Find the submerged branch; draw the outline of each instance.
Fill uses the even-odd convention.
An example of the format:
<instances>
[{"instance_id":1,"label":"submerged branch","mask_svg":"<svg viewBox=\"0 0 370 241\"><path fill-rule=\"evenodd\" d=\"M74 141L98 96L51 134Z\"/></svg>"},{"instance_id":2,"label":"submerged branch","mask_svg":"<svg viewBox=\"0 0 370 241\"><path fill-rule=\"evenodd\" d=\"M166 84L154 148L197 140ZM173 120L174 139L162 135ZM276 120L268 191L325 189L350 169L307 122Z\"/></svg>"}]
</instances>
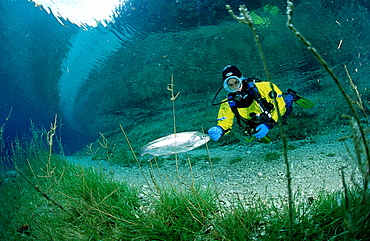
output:
<instances>
[{"instance_id":1,"label":"submerged branch","mask_svg":"<svg viewBox=\"0 0 370 241\"><path fill-rule=\"evenodd\" d=\"M288 149L288 141L281 121L278 121L279 131L282 139L283 147L283 155L286 168L287 183L288 195L289 222L289 239L292 240L294 217L294 206L292 186L292 179L291 175L290 164L287 151ZM275 93L274 86L271 81L271 77L268 68L266 59L260 42L258 33L253 24L252 18L250 14L245 5L241 5L239 8L240 13L240 17L236 16L235 14L229 5L227 5L228 12L237 20L241 23L248 25L251 29L253 34L256 45L259 51L260 57L268 80L273 93ZM281 116L282 117L276 95L274 95L274 101L276 106L276 110L278 115L278 119L281 120Z\"/></svg>"},{"instance_id":2,"label":"submerged branch","mask_svg":"<svg viewBox=\"0 0 370 241\"><path fill-rule=\"evenodd\" d=\"M30 185L34 187L37 191L38 192L49 201L53 203L54 205L58 207L62 210L66 212L68 212L65 208L53 199L46 193L41 190L37 185L34 185L28 177L16 167L17 172L20 173L20 174Z\"/></svg>"},{"instance_id":3,"label":"submerged branch","mask_svg":"<svg viewBox=\"0 0 370 241\"><path fill-rule=\"evenodd\" d=\"M225 5L228 11L231 15L232 16L241 23L248 25L250 27L253 34L256 45L259 51L260 56L265 72L266 76L269 81L271 81L271 77L269 71L264 53L262 49L262 46L260 42L259 36L256 29L253 24L252 18L249 12L245 6L246 5L241 5L239 8L240 13L240 17L236 16L235 14L229 5Z\"/></svg>"}]
</instances>

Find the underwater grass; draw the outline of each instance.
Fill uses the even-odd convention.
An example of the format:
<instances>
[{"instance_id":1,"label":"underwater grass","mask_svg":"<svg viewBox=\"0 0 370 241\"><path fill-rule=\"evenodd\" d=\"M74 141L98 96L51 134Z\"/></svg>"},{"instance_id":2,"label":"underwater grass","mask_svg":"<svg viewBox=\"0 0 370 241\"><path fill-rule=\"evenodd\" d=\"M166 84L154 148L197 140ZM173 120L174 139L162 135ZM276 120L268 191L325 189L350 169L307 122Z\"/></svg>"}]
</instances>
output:
<instances>
[{"instance_id":1,"label":"underwater grass","mask_svg":"<svg viewBox=\"0 0 370 241\"><path fill-rule=\"evenodd\" d=\"M186 240L201 233L210 214L215 212L217 199L211 188L204 188L192 186L178 191L174 186L158 188L157 194L144 196L138 192L137 188L116 182L98 170L84 168L70 163L58 156L53 156L51 160L53 168L53 176L48 177L44 175L44 167L48 162L48 154L44 153L29 161L32 168L27 170L26 166L20 171L25 178L19 177L17 181L0 187L3 194L0 199L5 205L1 210L1 216L6 217L2 226L9 232L1 232L4 240L11 240L17 237L27 237L31 239L52 240L63 240L75 237L80 237L75 240L87 240L93 238L108 240L112 239L123 240L129 240L140 237L146 239L167 240L174 236L176 240ZM24 225L28 226L27 230L19 230Z\"/></svg>"},{"instance_id":2,"label":"underwater grass","mask_svg":"<svg viewBox=\"0 0 370 241\"><path fill-rule=\"evenodd\" d=\"M18 176L15 181L0 185L0 201L3 205L0 210L1 226L0 239L6 240L127 240L287 240L289 236L289 212L285 203L275 199L267 199L255 198L248 201L248 206L241 199L230 206L223 206L219 203L217 190L211 186L203 186L196 183L179 185L163 181L157 184L153 192L143 192L139 187L117 182L100 170L85 168L69 162L61 156L55 154L50 157L47 150L30 159L28 165L18 166L19 170L29 181L22 176ZM315 240L343 240L353 237L365 240L368 233L369 223L368 218L370 205L364 201L361 189L349 190L346 198L343 192L331 193L322 192L316 197L295 204L294 221L291 232L294 239ZM51 175L46 175L45 169L48 164L53 171ZM351 231L347 230L349 223L352 227Z\"/></svg>"},{"instance_id":3,"label":"underwater grass","mask_svg":"<svg viewBox=\"0 0 370 241\"><path fill-rule=\"evenodd\" d=\"M138 207L139 197L134 188L130 188L125 184L116 183L100 172L92 169L87 169L72 165L68 163L63 159L54 155L50 162L53 163L53 176L45 176L44 169L42 164L46 165L48 158L48 154L40 155L29 161L33 171L24 167L21 172L27 179L33 183L34 187L23 178L19 177L17 182L5 186L3 192L7 193L5 202L13 207L11 210L19 210L17 214L11 218L17 220L14 227L19 227L27 224L30 228L30 234L37 239L48 240L62 240L69 233L68 229L81 230L80 236L88 237L99 236L108 229L112 229L109 226L118 222L126 225L135 220L134 210ZM14 190L18 190L20 197L12 198ZM20 233L13 230L15 234ZM7 216L12 215L8 213Z\"/></svg>"},{"instance_id":4,"label":"underwater grass","mask_svg":"<svg viewBox=\"0 0 370 241\"><path fill-rule=\"evenodd\" d=\"M147 226L150 229L145 228L140 231L147 235L145 239L152 240L193 240L197 237L204 236L208 227L210 218L217 209L217 198L215 198L216 194L213 189L208 187L204 188L199 187L190 187L180 190L173 186L159 187L157 198L152 199L150 210L145 217Z\"/></svg>"}]
</instances>

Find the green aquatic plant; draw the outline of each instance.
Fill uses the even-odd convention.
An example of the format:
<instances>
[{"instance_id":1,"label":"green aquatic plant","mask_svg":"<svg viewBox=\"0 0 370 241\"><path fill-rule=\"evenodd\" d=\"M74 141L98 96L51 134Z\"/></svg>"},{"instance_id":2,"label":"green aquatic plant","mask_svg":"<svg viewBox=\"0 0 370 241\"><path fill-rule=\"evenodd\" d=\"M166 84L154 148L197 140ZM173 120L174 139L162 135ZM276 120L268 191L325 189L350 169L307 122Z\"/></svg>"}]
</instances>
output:
<instances>
[{"instance_id":1,"label":"green aquatic plant","mask_svg":"<svg viewBox=\"0 0 370 241\"><path fill-rule=\"evenodd\" d=\"M361 112L365 118L367 123L369 124L369 120L366 112L364 103L362 100L362 95L359 91L357 86L355 85L353 80L348 70L346 65L345 64L344 68L346 72L346 74L350 83L350 85L353 91L355 92L356 98L355 100L351 99L352 102L356 104L355 105ZM349 95L348 97L350 98Z\"/></svg>"},{"instance_id":2,"label":"green aquatic plant","mask_svg":"<svg viewBox=\"0 0 370 241\"><path fill-rule=\"evenodd\" d=\"M269 18L268 17L264 17L260 16L255 12L251 12L250 15L254 24L255 24L260 28L268 28L271 23Z\"/></svg>"},{"instance_id":3,"label":"green aquatic plant","mask_svg":"<svg viewBox=\"0 0 370 241\"><path fill-rule=\"evenodd\" d=\"M0 237L5 240L17 239L18 235L33 239L50 240L64 240L72 238L80 240L87 240L97 236L104 240L124 240L142 237L146 239L156 239L177 237L181 240L187 240L202 234L208 226L208 219L212 213L216 213L217 193L213 188L196 185L186 185L182 187L175 187L172 183L168 186L157 185L155 192L146 196L138 194L138 189L125 183L120 183L105 175L102 169L87 168L69 163L60 156L50 155L47 150L29 160L29 164L25 166L19 166L18 171L22 177L18 181L5 186L0 186L2 194L0 198L6 205L0 211L1 217L9 217L1 223L4 228L15 227L11 230L2 231ZM20 227L32 227L26 230ZM22 186L30 187L23 190ZM10 211L18 210L16 214ZM14 194L14 190L20 190ZM52 144L49 138L48 143Z\"/></svg>"},{"instance_id":4,"label":"green aquatic plant","mask_svg":"<svg viewBox=\"0 0 370 241\"><path fill-rule=\"evenodd\" d=\"M188 186L184 189L173 186L164 186L159 188L160 196L154 200L151 212L148 215L146 220L150 226L150 230L145 231L147 234L147 238L153 240L192 240L197 237L205 236L207 228L209 230L210 221L211 217L216 213L218 208L217 201L217 193L210 187L202 187L197 185L195 186Z\"/></svg>"},{"instance_id":5,"label":"green aquatic plant","mask_svg":"<svg viewBox=\"0 0 370 241\"><path fill-rule=\"evenodd\" d=\"M293 150L297 149L297 146L292 144L288 144L287 149L289 150Z\"/></svg>"},{"instance_id":6,"label":"green aquatic plant","mask_svg":"<svg viewBox=\"0 0 370 241\"><path fill-rule=\"evenodd\" d=\"M101 137L101 140L98 140L98 142L101 148L103 148L103 150L105 157L104 159L110 162L114 155L114 153L116 148L116 144L114 143L109 143L108 139L105 137L103 133L99 133Z\"/></svg>"},{"instance_id":7,"label":"green aquatic plant","mask_svg":"<svg viewBox=\"0 0 370 241\"><path fill-rule=\"evenodd\" d=\"M6 125L9 120L10 117L12 113L13 108L11 108L9 112L7 117L6 117L4 122L0 125L0 166L5 166L5 161L4 159L6 158L5 151L5 147L4 132ZM4 161L4 165L2 165L3 163Z\"/></svg>"},{"instance_id":8,"label":"green aquatic plant","mask_svg":"<svg viewBox=\"0 0 370 241\"><path fill-rule=\"evenodd\" d=\"M295 240L320 240L345 239L346 233L342 225L342 213L340 208L337 204L337 197L339 193L329 194L321 190L317 196L308 198L296 204L296 212L295 221L290 235L289 226L289 211L285 208L282 209L277 207L276 200L272 199L265 200L260 198L250 199L250 204L246 206L240 198L222 218L215 220L214 227L214 231L211 236L218 240L288 240L291 234Z\"/></svg>"},{"instance_id":9,"label":"green aquatic plant","mask_svg":"<svg viewBox=\"0 0 370 241\"><path fill-rule=\"evenodd\" d=\"M319 131L317 128L312 128L315 126L319 126L319 121L317 117L317 112L316 114L315 110L310 111L304 110L306 111L301 111L298 109L293 112L287 121L286 126L287 132L286 130L287 135L290 140L305 140L309 137L316 135Z\"/></svg>"},{"instance_id":10,"label":"green aquatic plant","mask_svg":"<svg viewBox=\"0 0 370 241\"><path fill-rule=\"evenodd\" d=\"M243 159L243 157L237 156L238 157L234 157L229 160L230 165L231 164L240 163Z\"/></svg>"},{"instance_id":11,"label":"green aquatic plant","mask_svg":"<svg viewBox=\"0 0 370 241\"><path fill-rule=\"evenodd\" d=\"M277 152L268 152L265 154L264 161L271 161L279 159L281 157L281 153Z\"/></svg>"},{"instance_id":12,"label":"green aquatic plant","mask_svg":"<svg viewBox=\"0 0 370 241\"><path fill-rule=\"evenodd\" d=\"M0 187L2 208L0 210L0 240L7 240L95 240L170 240L285 240L289 239L289 212L284 201L268 198L253 198L246 200L237 197L230 205L222 205L219 201L219 190L212 185L199 184L195 178L190 184L183 182L179 184L168 179L153 183L147 180L148 187L155 185L154 189L142 189L142 187L122 182L117 182L102 169L77 165L70 162L60 155L50 155L47 147L36 155L29 155L28 163L18 165L20 175L12 182L2 183ZM293 238L308 240L316 240L345 239L350 236L343 222L351 224L351 234L355 233L360 238L366 237L366 215L369 211L369 205L361 206L363 202L361 190L348 190L347 194L323 192L295 204L295 220L292 231ZM343 215L345 209L347 214Z\"/></svg>"},{"instance_id":13,"label":"green aquatic plant","mask_svg":"<svg viewBox=\"0 0 370 241\"><path fill-rule=\"evenodd\" d=\"M253 24L257 26L259 28L267 28L271 25L271 21L269 17L263 16L258 15L256 11L251 11L249 14L252 20ZM278 7L270 4L268 4L263 7L264 14L265 13L269 13L274 16L276 16L279 11L280 11Z\"/></svg>"},{"instance_id":14,"label":"green aquatic plant","mask_svg":"<svg viewBox=\"0 0 370 241\"><path fill-rule=\"evenodd\" d=\"M109 137L102 133L100 133L100 138L95 143L91 143L87 145L83 152L81 151L81 155L86 155L90 156L91 160L96 161L106 161L111 164L115 164L123 166L132 166L137 164L136 160L132 154L131 150L129 150L122 145L119 145L119 141L118 141L113 138ZM145 165L145 161L141 164ZM135 156L137 153L135 151Z\"/></svg>"},{"instance_id":15,"label":"green aquatic plant","mask_svg":"<svg viewBox=\"0 0 370 241\"><path fill-rule=\"evenodd\" d=\"M276 16L280 10L278 7L271 4L268 4L263 7L264 12L268 12L273 15Z\"/></svg>"},{"instance_id":16,"label":"green aquatic plant","mask_svg":"<svg viewBox=\"0 0 370 241\"><path fill-rule=\"evenodd\" d=\"M198 155L190 157L188 157L192 165L202 164L204 167L208 167L207 163L209 162L209 155L201 154L203 155ZM218 164L220 162L221 158L219 157L213 157L212 159L212 163L214 164ZM188 159L187 161L186 158L183 158L182 160L182 164L184 164L188 163Z\"/></svg>"}]
</instances>

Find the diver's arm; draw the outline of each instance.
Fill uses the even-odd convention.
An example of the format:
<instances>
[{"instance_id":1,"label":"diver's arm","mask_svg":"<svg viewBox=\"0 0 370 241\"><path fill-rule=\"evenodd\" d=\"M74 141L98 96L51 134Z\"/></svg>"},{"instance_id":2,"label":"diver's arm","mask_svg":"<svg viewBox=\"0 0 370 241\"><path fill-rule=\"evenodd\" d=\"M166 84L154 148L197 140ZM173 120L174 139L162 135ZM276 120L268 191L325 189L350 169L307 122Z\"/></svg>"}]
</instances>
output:
<instances>
[{"instance_id":1,"label":"diver's arm","mask_svg":"<svg viewBox=\"0 0 370 241\"><path fill-rule=\"evenodd\" d=\"M225 102L221 104L219 111L217 120L218 122L216 126L211 127L208 131L208 133L210 137L213 141L218 141L222 136L230 131L233 124L233 121L234 115L228 103L226 102Z\"/></svg>"},{"instance_id":2,"label":"diver's arm","mask_svg":"<svg viewBox=\"0 0 370 241\"><path fill-rule=\"evenodd\" d=\"M217 121L218 121L217 124L219 126L223 129L225 133L224 134L229 132L232 128L233 122L233 120L235 116L230 107L228 103L229 102L225 102L221 104L218 114Z\"/></svg>"}]
</instances>

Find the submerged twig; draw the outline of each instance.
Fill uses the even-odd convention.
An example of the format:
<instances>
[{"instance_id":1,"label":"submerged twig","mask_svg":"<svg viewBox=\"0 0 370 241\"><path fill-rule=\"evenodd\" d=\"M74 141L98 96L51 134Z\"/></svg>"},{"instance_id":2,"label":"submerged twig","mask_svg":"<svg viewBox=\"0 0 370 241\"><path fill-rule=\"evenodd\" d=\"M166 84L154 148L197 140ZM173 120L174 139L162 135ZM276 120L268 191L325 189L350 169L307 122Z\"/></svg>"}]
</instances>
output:
<instances>
[{"instance_id":1,"label":"submerged twig","mask_svg":"<svg viewBox=\"0 0 370 241\"><path fill-rule=\"evenodd\" d=\"M4 122L0 127L0 160L1 162L4 154L5 144L3 137L4 137L4 133L5 127L12 113L13 107L12 107L9 112L7 117L6 117Z\"/></svg>"},{"instance_id":2,"label":"submerged twig","mask_svg":"<svg viewBox=\"0 0 370 241\"><path fill-rule=\"evenodd\" d=\"M48 162L46 166L46 177L52 177L52 175L54 172L54 168L51 167L51 163L53 148L53 138L56 132L57 126L57 114L56 114L54 119L54 123L51 123L49 131L48 131L46 136L47 142L49 146L49 151Z\"/></svg>"},{"instance_id":3,"label":"submerged twig","mask_svg":"<svg viewBox=\"0 0 370 241\"><path fill-rule=\"evenodd\" d=\"M41 188L36 185L33 184L25 174L16 167L16 171L30 184L34 187L37 191L38 192L49 201L51 202L62 210L68 212L65 208L53 199L46 193L41 190Z\"/></svg>"},{"instance_id":4,"label":"submerged twig","mask_svg":"<svg viewBox=\"0 0 370 241\"><path fill-rule=\"evenodd\" d=\"M174 91L174 76L172 75L170 84L167 85L167 91L168 89L171 93L171 98L170 98L172 102L172 106L173 120L173 126L174 134L178 133L177 132L176 127L176 122L175 105L175 101L178 96L180 93L179 91L175 96ZM178 166L178 154L175 154L176 167L176 171L178 176L178 179L180 179L180 176ZM175 147L177 146L175 142ZM175 140L176 142L176 137Z\"/></svg>"},{"instance_id":5,"label":"submerged twig","mask_svg":"<svg viewBox=\"0 0 370 241\"><path fill-rule=\"evenodd\" d=\"M344 168L346 167L342 167L341 170L342 186L343 184L344 190L344 197L345 201L344 206L345 211L344 216L344 221L347 225L347 226L351 232L352 231L352 227L349 225L352 223L351 220L350 206L349 201L349 194L347 185L345 179Z\"/></svg>"},{"instance_id":6,"label":"submerged twig","mask_svg":"<svg viewBox=\"0 0 370 241\"><path fill-rule=\"evenodd\" d=\"M208 162L209 160L212 175L212 179L215 186L216 188L216 183L214 171L213 166L213 161L212 161L209 149L208 143L206 142L205 144L208 158ZM202 127L202 132L205 133L204 129Z\"/></svg>"},{"instance_id":7,"label":"submerged twig","mask_svg":"<svg viewBox=\"0 0 370 241\"><path fill-rule=\"evenodd\" d=\"M259 38L259 36L256 29L253 24L252 18L250 14L245 5L242 5L239 7L240 15L239 17L235 15L235 14L229 5L226 5L226 9L227 8L229 13L237 20L241 23L248 25L251 29L253 33L255 42L259 51L260 56L265 72L266 76L269 81L271 81L271 77L268 68L264 53Z\"/></svg>"},{"instance_id":8,"label":"submerged twig","mask_svg":"<svg viewBox=\"0 0 370 241\"><path fill-rule=\"evenodd\" d=\"M126 141L128 144L134 158L142 174L145 179L146 183L147 183L149 188L151 188L150 184L141 166L140 162L137 157L133 149L129 139L128 138L121 124L119 124L120 129L124 136Z\"/></svg>"},{"instance_id":9,"label":"submerged twig","mask_svg":"<svg viewBox=\"0 0 370 241\"><path fill-rule=\"evenodd\" d=\"M357 87L354 83L351 76L350 75L346 65L344 65L345 70L348 78L350 82L350 85L355 92L357 97L357 100L355 101L352 100L352 102L356 104L360 109L364 115L366 119L367 123L369 121L365 110L364 107L362 100L361 95L359 92Z\"/></svg>"},{"instance_id":10,"label":"submerged twig","mask_svg":"<svg viewBox=\"0 0 370 241\"><path fill-rule=\"evenodd\" d=\"M283 155L286 168L287 183L288 195L289 221L289 235L290 241L292 238L292 233L294 218L294 210L293 193L291 185L292 181L291 173L290 168L290 164L287 152L288 148L288 144L287 137L284 130L282 122L278 121L278 125L283 145ZM235 14L228 4L226 7L231 15L240 22L247 25L251 28L254 38L256 44L259 51L260 57L263 64L266 76L270 84L273 93L277 93L274 90L274 86L271 81L271 77L268 68L266 59L259 38L259 36L256 29L254 28L252 18L244 4L239 7L240 14L241 12L240 17L236 16ZM275 95L273 96L276 107L276 110L278 115L278 119L281 120L282 115L279 108L279 104L277 100L277 96Z\"/></svg>"}]
</instances>

